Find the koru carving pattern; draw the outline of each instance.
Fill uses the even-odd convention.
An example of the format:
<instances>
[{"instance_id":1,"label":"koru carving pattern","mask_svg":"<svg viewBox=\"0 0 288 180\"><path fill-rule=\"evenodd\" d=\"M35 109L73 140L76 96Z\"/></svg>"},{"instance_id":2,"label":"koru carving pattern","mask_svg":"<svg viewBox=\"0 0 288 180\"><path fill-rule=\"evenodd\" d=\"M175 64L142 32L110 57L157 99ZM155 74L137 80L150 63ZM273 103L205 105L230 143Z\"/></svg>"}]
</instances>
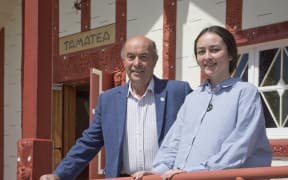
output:
<instances>
[{"instance_id":1,"label":"koru carving pattern","mask_svg":"<svg viewBox=\"0 0 288 180\"><path fill-rule=\"evenodd\" d=\"M32 141L20 141L18 142L17 161L17 180L32 180L32 160L33 146Z\"/></svg>"}]
</instances>

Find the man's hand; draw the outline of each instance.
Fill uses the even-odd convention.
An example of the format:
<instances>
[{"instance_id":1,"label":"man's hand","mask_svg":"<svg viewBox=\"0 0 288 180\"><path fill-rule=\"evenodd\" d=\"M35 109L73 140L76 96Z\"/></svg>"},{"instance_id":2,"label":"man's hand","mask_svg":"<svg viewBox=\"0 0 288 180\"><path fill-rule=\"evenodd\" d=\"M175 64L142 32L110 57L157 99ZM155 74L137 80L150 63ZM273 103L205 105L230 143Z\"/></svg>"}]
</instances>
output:
<instances>
[{"instance_id":1,"label":"man's hand","mask_svg":"<svg viewBox=\"0 0 288 180\"><path fill-rule=\"evenodd\" d=\"M46 175L42 175L40 178L40 180L60 180L60 177L58 175L52 174L44 174Z\"/></svg>"},{"instance_id":2,"label":"man's hand","mask_svg":"<svg viewBox=\"0 0 288 180\"><path fill-rule=\"evenodd\" d=\"M132 173L132 177L135 179L133 180L140 180L144 177L142 176L157 174L151 171L139 171L133 174Z\"/></svg>"}]
</instances>

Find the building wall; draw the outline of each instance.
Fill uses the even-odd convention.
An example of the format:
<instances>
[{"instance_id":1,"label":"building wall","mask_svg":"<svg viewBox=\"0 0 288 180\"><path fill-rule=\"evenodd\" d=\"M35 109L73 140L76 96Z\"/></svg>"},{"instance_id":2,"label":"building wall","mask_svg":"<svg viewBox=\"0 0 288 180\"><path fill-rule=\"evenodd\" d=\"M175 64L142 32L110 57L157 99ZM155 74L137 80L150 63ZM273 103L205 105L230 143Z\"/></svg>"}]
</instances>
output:
<instances>
[{"instance_id":1,"label":"building wall","mask_svg":"<svg viewBox=\"0 0 288 180\"><path fill-rule=\"evenodd\" d=\"M21 137L21 73L22 67L21 63L22 53L22 24L21 13L22 9L21 0L19 0L5 28L5 52L4 63L5 61L4 70L4 179L16 179L17 153L17 142Z\"/></svg>"},{"instance_id":2,"label":"building wall","mask_svg":"<svg viewBox=\"0 0 288 180\"><path fill-rule=\"evenodd\" d=\"M115 0L100 0L96 1L91 1L91 9L90 7L91 15L91 29L115 23L116 21L115 16L116 18L116 11L115 13L116 5Z\"/></svg>"},{"instance_id":3,"label":"building wall","mask_svg":"<svg viewBox=\"0 0 288 180\"><path fill-rule=\"evenodd\" d=\"M243 13L242 20L243 18L242 27L243 29L247 29L256 27L263 26L280 22L283 22L288 20L288 16L287 9L288 1L284 0L277 0L273 1L269 0L243 0Z\"/></svg>"},{"instance_id":4,"label":"building wall","mask_svg":"<svg viewBox=\"0 0 288 180\"><path fill-rule=\"evenodd\" d=\"M194 54L194 40L199 32L205 27L212 25L216 25L225 26L226 10L226 5L225 1L213 0L206 1L194 0L177 0L177 28L176 61L176 79L188 81L193 88L197 88L200 83L200 69L195 59Z\"/></svg>"},{"instance_id":5,"label":"building wall","mask_svg":"<svg viewBox=\"0 0 288 180\"><path fill-rule=\"evenodd\" d=\"M156 76L162 79L162 62L163 64L162 57L163 59L162 52L162 48L163 44L162 42L163 36L162 31L163 33L163 0L156 0L158 1L150 0L127 0L127 38L137 35L144 35L154 40L156 44L159 56L158 61L154 70Z\"/></svg>"},{"instance_id":6,"label":"building wall","mask_svg":"<svg viewBox=\"0 0 288 180\"><path fill-rule=\"evenodd\" d=\"M81 12L78 10L73 6L73 2L68 0L60 0L59 3L59 37L67 36L68 35L81 32L81 21L80 23L81 17Z\"/></svg>"}]
</instances>

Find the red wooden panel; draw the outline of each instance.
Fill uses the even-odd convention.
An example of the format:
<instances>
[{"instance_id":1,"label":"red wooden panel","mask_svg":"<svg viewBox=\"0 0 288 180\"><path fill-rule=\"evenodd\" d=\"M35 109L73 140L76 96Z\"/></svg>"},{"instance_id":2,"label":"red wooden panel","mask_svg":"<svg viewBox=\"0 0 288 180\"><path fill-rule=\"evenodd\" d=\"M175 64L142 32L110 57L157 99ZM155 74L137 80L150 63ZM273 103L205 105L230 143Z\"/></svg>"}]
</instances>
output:
<instances>
[{"instance_id":1,"label":"red wooden panel","mask_svg":"<svg viewBox=\"0 0 288 180\"><path fill-rule=\"evenodd\" d=\"M176 27L177 7L177 1L175 0L164 0L164 5L163 26L163 53L162 51L163 57L163 78L168 79L175 79L176 73Z\"/></svg>"},{"instance_id":2,"label":"red wooden panel","mask_svg":"<svg viewBox=\"0 0 288 180\"><path fill-rule=\"evenodd\" d=\"M29 179L38 179L42 174L52 172L52 154L51 131L51 100L52 78L52 1L32 0L28 1L23 1L23 18L24 22L23 31L23 77L22 81L23 83L22 92L23 96L22 107L23 112L22 117L22 138L18 142L17 179L23 179L23 175Z\"/></svg>"},{"instance_id":3,"label":"red wooden panel","mask_svg":"<svg viewBox=\"0 0 288 180\"><path fill-rule=\"evenodd\" d=\"M91 0L83 0L79 1L81 2L81 29L82 33L84 31L90 30L91 22Z\"/></svg>"}]
</instances>

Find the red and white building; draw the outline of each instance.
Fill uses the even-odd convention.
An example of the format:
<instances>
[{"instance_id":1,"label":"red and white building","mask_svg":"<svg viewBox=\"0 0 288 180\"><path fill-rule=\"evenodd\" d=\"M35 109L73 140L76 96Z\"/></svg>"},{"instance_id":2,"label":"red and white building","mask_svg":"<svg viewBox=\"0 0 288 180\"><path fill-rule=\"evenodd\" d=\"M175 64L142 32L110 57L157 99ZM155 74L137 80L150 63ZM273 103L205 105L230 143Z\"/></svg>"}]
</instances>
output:
<instances>
[{"instance_id":1,"label":"red and white building","mask_svg":"<svg viewBox=\"0 0 288 180\"><path fill-rule=\"evenodd\" d=\"M144 35L154 40L157 44L159 56L155 72L158 77L188 81L192 88L196 88L204 78L201 73L193 54L193 46L196 35L205 27L212 25L218 25L228 28L235 36L239 49L239 62L237 70L233 75L239 77L256 85L261 93L262 100L265 111L267 131L274 153L273 166L288 165L288 21L288 0L144 0L7 0L0 0L0 134L0 179L38 179L41 174L51 171L74 143L76 139L89 124L89 119L93 114L93 107L89 106L89 102L95 102L99 93L107 89L123 84L126 80L125 73L121 65L120 50L126 39L135 35ZM89 166L98 171L91 171L87 168L80 177L96 177L103 167L103 151Z\"/></svg>"}]
</instances>

